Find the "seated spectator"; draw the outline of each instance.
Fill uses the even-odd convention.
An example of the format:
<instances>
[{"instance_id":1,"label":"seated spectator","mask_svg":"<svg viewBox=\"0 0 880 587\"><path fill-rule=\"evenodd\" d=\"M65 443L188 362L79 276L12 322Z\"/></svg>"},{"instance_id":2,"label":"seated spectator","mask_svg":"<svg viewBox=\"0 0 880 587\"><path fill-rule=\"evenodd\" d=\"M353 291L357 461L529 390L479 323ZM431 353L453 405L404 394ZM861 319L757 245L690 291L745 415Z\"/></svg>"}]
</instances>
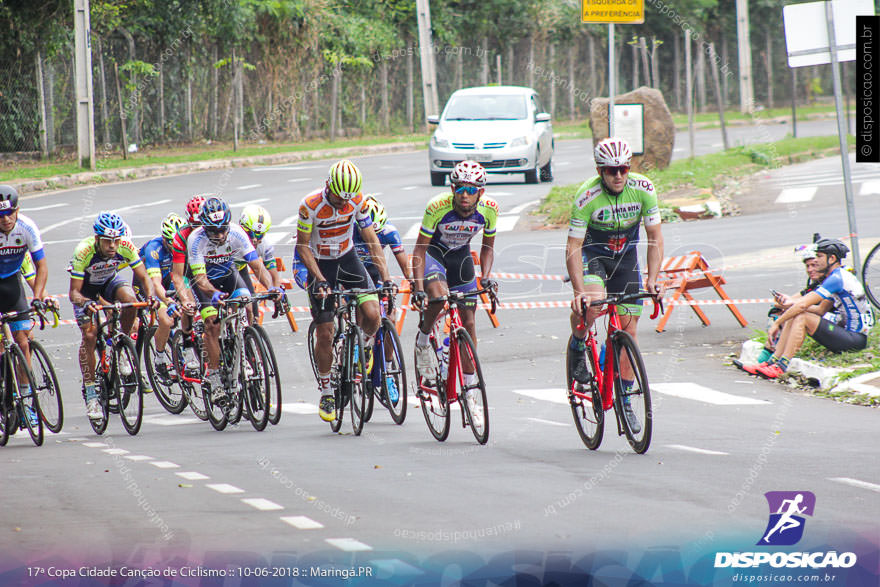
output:
<instances>
[{"instance_id":1,"label":"seated spectator","mask_svg":"<svg viewBox=\"0 0 880 587\"><path fill-rule=\"evenodd\" d=\"M755 367L755 372L767 378L776 378L787 370L790 360L800 348L807 334L820 344L834 352L840 352L865 349L867 342L867 334L873 323L873 315L868 305L863 286L855 276L840 265L850 249L837 239L821 239L815 245L817 266L822 280L817 288L798 299L785 310L768 331L768 338L772 340L779 331L780 336L769 359ZM838 306L837 322L822 316L834 306ZM819 313L808 310L818 304Z\"/></svg>"}]
</instances>

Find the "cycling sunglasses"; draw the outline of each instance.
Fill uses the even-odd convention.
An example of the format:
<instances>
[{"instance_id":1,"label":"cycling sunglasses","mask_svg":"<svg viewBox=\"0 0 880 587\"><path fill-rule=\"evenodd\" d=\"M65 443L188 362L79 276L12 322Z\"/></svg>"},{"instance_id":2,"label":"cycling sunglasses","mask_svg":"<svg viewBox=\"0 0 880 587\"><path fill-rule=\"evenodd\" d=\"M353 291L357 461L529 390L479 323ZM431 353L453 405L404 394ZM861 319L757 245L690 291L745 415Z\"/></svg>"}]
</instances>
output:
<instances>
[{"instance_id":1,"label":"cycling sunglasses","mask_svg":"<svg viewBox=\"0 0 880 587\"><path fill-rule=\"evenodd\" d=\"M265 235L265 233L258 233L251 231L246 231L250 239L256 242L261 242Z\"/></svg>"},{"instance_id":2,"label":"cycling sunglasses","mask_svg":"<svg viewBox=\"0 0 880 587\"><path fill-rule=\"evenodd\" d=\"M204 227L206 233L210 236L220 236L224 235L229 231L229 227Z\"/></svg>"},{"instance_id":3,"label":"cycling sunglasses","mask_svg":"<svg viewBox=\"0 0 880 587\"><path fill-rule=\"evenodd\" d=\"M614 176L619 175L625 175L630 171L630 166L618 166L616 167L603 167L604 171L610 175Z\"/></svg>"},{"instance_id":4,"label":"cycling sunglasses","mask_svg":"<svg viewBox=\"0 0 880 587\"><path fill-rule=\"evenodd\" d=\"M473 186L461 186L454 189L456 194L461 194L476 195L482 188L477 187Z\"/></svg>"},{"instance_id":5,"label":"cycling sunglasses","mask_svg":"<svg viewBox=\"0 0 880 587\"><path fill-rule=\"evenodd\" d=\"M11 208L7 209L0 209L0 217L4 217L9 216L13 214L18 211L18 208Z\"/></svg>"}]
</instances>

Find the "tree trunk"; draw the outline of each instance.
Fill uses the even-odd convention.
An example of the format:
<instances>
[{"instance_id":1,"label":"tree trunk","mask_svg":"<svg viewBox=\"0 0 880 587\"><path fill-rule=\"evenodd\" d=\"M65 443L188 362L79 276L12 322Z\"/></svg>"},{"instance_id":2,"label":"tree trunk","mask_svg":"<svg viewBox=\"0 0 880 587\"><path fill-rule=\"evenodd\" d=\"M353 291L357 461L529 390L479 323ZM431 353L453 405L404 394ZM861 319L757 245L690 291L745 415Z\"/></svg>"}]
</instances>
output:
<instances>
[{"instance_id":1,"label":"tree trunk","mask_svg":"<svg viewBox=\"0 0 880 587\"><path fill-rule=\"evenodd\" d=\"M341 69L339 65L335 64L333 68L333 73L332 77L331 90L330 119L330 142L335 141L337 129L337 108L338 102L339 80Z\"/></svg>"},{"instance_id":2,"label":"tree trunk","mask_svg":"<svg viewBox=\"0 0 880 587\"><path fill-rule=\"evenodd\" d=\"M99 71L99 85L101 89L101 121L103 142L106 150L111 141L109 128L108 103L106 77L103 53L103 44L101 38L96 36Z\"/></svg>"},{"instance_id":3,"label":"tree trunk","mask_svg":"<svg viewBox=\"0 0 880 587\"><path fill-rule=\"evenodd\" d=\"M655 36L652 36L651 62L652 68L652 87L655 89L660 90L659 64L657 54L659 44L658 44Z\"/></svg>"},{"instance_id":4,"label":"tree trunk","mask_svg":"<svg viewBox=\"0 0 880 587\"><path fill-rule=\"evenodd\" d=\"M529 38L529 51L528 84L529 87L534 88L535 84L534 59L534 37L533 33L530 33Z\"/></svg>"},{"instance_id":5,"label":"tree trunk","mask_svg":"<svg viewBox=\"0 0 880 587\"><path fill-rule=\"evenodd\" d=\"M696 71L696 83L699 106L699 111L702 112L706 110L706 69L705 50L698 44Z\"/></svg>"},{"instance_id":6,"label":"tree trunk","mask_svg":"<svg viewBox=\"0 0 880 587\"><path fill-rule=\"evenodd\" d=\"M211 61L209 65L210 71L211 85L209 109L209 138L216 140L218 133L219 111L219 69L214 65L219 61L218 50L218 46L214 42L211 49Z\"/></svg>"},{"instance_id":7,"label":"tree trunk","mask_svg":"<svg viewBox=\"0 0 880 587\"><path fill-rule=\"evenodd\" d=\"M555 117L556 107L557 84L552 81L549 83L550 87L550 114ZM552 40L549 44L548 69L555 75L556 56L555 51L556 47Z\"/></svg>"},{"instance_id":8,"label":"tree trunk","mask_svg":"<svg viewBox=\"0 0 880 587\"><path fill-rule=\"evenodd\" d=\"M639 67L639 62L638 49L636 45L631 45L632 69L632 88L635 89L639 87L639 81L640 76Z\"/></svg>"},{"instance_id":9,"label":"tree trunk","mask_svg":"<svg viewBox=\"0 0 880 587\"><path fill-rule=\"evenodd\" d=\"M42 51L38 49L35 58L35 74L38 91L40 114L40 135L39 140L40 146L41 158L45 158L48 156L47 143L45 100L45 93L42 64Z\"/></svg>"},{"instance_id":10,"label":"tree trunk","mask_svg":"<svg viewBox=\"0 0 880 587\"><path fill-rule=\"evenodd\" d=\"M164 64L160 65L158 75L159 79L158 90L159 112L159 136L164 142L165 136L165 118L164 95Z\"/></svg>"},{"instance_id":11,"label":"tree trunk","mask_svg":"<svg viewBox=\"0 0 880 587\"><path fill-rule=\"evenodd\" d=\"M132 72L131 79L132 88L126 109L128 113L127 117L130 123L128 135L133 139L135 143L140 144L141 140L139 114L139 104L140 100L137 88L138 82L136 73ZM136 58L136 47L134 39L130 32L125 27L118 27L118 29L125 38L128 46L128 59L133 62Z\"/></svg>"},{"instance_id":12,"label":"tree trunk","mask_svg":"<svg viewBox=\"0 0 880 587\"><path fill-rule=\"evenodd\" d=\"M773 108L774 103L773 80L772 46L772 38L770 30L768 28L766 35L765 64L767 79L767 108Z\"/></svg>"},{"instance_id":13,"label":"tree trunk","mask_svg":"<svg viewBox=\"0 0 880 587\"><path fill-rule=\"evenodd\" d=\"M414 83L414 58L413 56L414 50L412 42L408 42L408 47L406 63L406 112L408 128L410 133L414 133L414 94L415 90Z\"/></svg>"},{"instance_id":14,"label":"tree trunk","mask_svg":"<svg viewBox=\"0 0 880 587\"><path fill-rule=\"evenodd\" d=\"M721 61L724 67L726 67L730 72L727 37L721 32ZM722 86L722 91L725 108L726 109L730 102L730 96L728 80L728 75L726 74L721 78Z\"/></svg>"},{"instance_id":15,"label":"tree trunk","mask_svg":"<svg viewBox=\"0 0 880 587\"><path fill-rule=\"evenodd\" d=\"M723 142L723 146L725 150L729 149L729 144L724 115L724 106L720 81L718 72L717 57L714 46L714 42L707 45L710 52L711 67L714 86L714 90L719 117Z\"/></svg>"},{"instance_id":16,"label":"tree trunk","mask_svg":"<svg viewBox=\"0 0 880 587\"><path fill-rule=\"evenodd\" d=\"M380 66L381 101L382 127L384 133L388 134L390 131L390 118L388 78L388 60L383 60Z\"/></svg>"},{"instance_id":17,"label":"tree trunk","mask_svg":"<svg viewBox=\"0 0 880 587\"><path fill-rule=\"evenodd\" d=\"M514 76L514 61L515 57L513 44L509 43L507 47L507 77L507 84L512 85L515 83Z\"/></svg>"},{"instance_id":18,"label":"tree trunk","mask_svg":"<svg viewBox=\"0 0 880 587\"><path fill-rule=\"evenodd\" d=\"M55 69L51 59L45 60L46 105L45 111L46 117L46 136L47 152L51 155L55 153L56 146L54 96L55 98Z\"/></svg>"},{"instance_id":19,"label":"tree trunk","mask_svg":"<svg viewBox=\"0 0 880 587\"><path fill-rule=\"evenodd\" d=\"M118 105L119 105L121 140L121 147L123 159L127 159L127 145L126 118L124 104L120 84L117 64L114 62L114 69L117 95Z\"/></svg>"},{"instance_id":20,"label":"tree trunk","mask_svg":"<svg viewBox=\"0 0 880 587\"><path fill-rule=\"evenodd\" d=\"M572 40L569 50L568 63L568 76L569 118L573 120L576 116L575 111L575 63L578 53L578 44L576 40Z\"/></svg>"},{"instance_id":21,"label":"tree trunk","mask_svg":"<svg viewBox=\"0 0 880 587\"><path fill-rule=\"evenodd\" d=\"M241 120L240 113L240 102L241 96L239 92L240 74L235 46L232 47L232 88L233 104L232 108L233 112L233 150L237 152L238 148Z\"/></svg>"},{"instance_id":22,"label":"tree trunk","mask_svg":"<svg viewBox=\"0 0 880 587\"><path fill-rule=\"evenodd\" d=\"M481 85L487 85L489 81L489 70L488 47L488 37L483 36L482 43L481 66Z\"/></svg>"},{"instance_id":23,"label":"tree trunk","mask_svg":"<svg viewBox=\"0 0 880 587\"><path fill-rule=\"evenodd\" d=\"M317 84L313 87L312 98L312 124L313 136L317 136L320 131L319 128L320 122L319 118L320 114L319 106L320 94Z\"/></svg>"},{"instance_id":24,"label":"tree trunk","mask_svg":"<svg viewBox=\"0 0 880 587\"><path fill-rule=\"evenodd\" d=\"M589 64L590 94L593 97L598 96L599 89L597 85L597 80L598 72L596 68L596 64L595 47L596 43L594 35L588 35Z\"/></svg>"},{"instance_id":25,"label":"tree trunk","mask_svg":"<svg viewBox=\"0 0 880 587\"><path fill-rule=\"evenodd\" d=\"M192 72L191 51L191 47L188 42L187 46L185 67L186 75L185 115L186 121L186 138L188 142L192 142L193 138L193 123L192 100Z\"/></svg>"},{"instance_id":26,"label":"tree trunk","mask_svg":"<svg viewBox=\"0 0 880 587\"><path fill-rule=\"evenodd\" d=\"M645 37L639 37L639 47L642 60L642 70L644 71L645 81L645 86L654 87L654 83L652 80L649 64L647 46Z\"/></svg>"},{"instance_id":27,"label":"tree trunk","mask_svg":"<svg viewBox=\"0 0 880 587\"><path fill-rule=\"evenodd\" d=\"M676 108L678 111L682 111L682 92L680 71L681 69L681 41L679 36L675 33L674 38L674 53L673 76L673 82L675 94Z\"/></svg>"},{"instance_id":28,"label":"tree trunk","mask_svg":"<svg viewBox=\"0 0 880 587\"><path fill-rule=\"evenodd\" d=\"M463 54L459 51L457 55L456 62L456 68L455 75L456 83L455 85L457 90L463 88ZM423 98L427 100L427 97Z\"/></svg>"}]
</instances>

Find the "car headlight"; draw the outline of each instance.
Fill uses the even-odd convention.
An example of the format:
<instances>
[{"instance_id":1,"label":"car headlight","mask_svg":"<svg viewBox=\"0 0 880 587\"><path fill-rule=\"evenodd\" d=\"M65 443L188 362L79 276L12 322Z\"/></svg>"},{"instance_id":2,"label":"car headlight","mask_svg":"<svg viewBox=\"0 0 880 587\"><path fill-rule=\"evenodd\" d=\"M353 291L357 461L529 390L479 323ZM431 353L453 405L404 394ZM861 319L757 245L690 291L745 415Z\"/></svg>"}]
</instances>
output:
<instances>
[{"instance_id":1,"label":"car headlight","mask_svg":"<svg viewBox=\"0 0 880 587\"><path fill-rule=\"evenodd\" d=\"M512 147L526 146L530 144L531 140L530 136L522 136L514 138L510 143L509 146Z\"/></svg>"},{"instance_id":2,"label":"car headlight","mask_svg":"<svg viewBox=\"0 0 880 587\"><path fill-rule=\"evenodd\" d=\"M433 146L441 148L448 148L450 145L449 141L436 133L431 137L431 142Z\"/></svg>"}]
</instances>

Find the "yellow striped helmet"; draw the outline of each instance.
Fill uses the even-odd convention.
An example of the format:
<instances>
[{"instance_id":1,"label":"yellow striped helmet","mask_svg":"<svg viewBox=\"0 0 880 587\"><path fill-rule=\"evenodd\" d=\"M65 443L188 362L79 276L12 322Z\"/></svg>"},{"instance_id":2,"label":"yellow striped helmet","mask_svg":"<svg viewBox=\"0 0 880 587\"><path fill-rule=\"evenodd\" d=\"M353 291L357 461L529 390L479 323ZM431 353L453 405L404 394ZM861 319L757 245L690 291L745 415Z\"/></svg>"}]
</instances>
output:
<instances>
[{"instance_id":1,"label":"yellow striped helmet","mask_svg":"<svg viewBox=\"0 0 880 587\"><path fill-rule=\"evenodd\" d=\"M243 210L239 222L240 226L246 231L258 237L262 237L271 227L271 217L266 209L258 205L248 205Z\"/></svg>"},{"instance_id":2,"label":"yellow striped helmet","mask_svg":"<svg viewBox=\"0 0 880 587\"><path fill-rule=\"evenodd\" d=\"M374 195L369 194L365 196L366 211L370 214L377 231L381 231L388 219L386 210L383 204L376 199Z\"/></svg>"},{"instance_id":3,"label":"yellow striped helmet","mask_svg":"<svg viewBox=\"0 0 880 587\"><path fill-rule=\"evenodd\" d=\"M340 160L330 168L327 186L331 193L344 200L347 200L359 193L362 185L362 178L361 173L357 167L349 160Z\"/></svg>"}]
</instances>

